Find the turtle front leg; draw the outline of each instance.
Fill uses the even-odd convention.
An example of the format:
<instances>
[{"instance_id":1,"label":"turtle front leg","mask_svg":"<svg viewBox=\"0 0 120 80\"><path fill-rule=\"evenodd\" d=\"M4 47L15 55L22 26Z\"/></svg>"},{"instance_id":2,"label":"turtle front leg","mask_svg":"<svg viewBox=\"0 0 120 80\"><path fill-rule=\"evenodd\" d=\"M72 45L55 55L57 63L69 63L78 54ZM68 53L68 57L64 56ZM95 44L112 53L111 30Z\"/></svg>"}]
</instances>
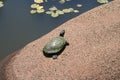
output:
<instances>
[{"instance_id":1,"label":"turtle front leg","mask_svg":"<svg viewBox=\"0 0 120 80\"><path fill-rule=\"evenodd\" d=\"M52 56L53 59L57 59L58 55L57 54L55 55Z\"/></svg>"}]
</instances>

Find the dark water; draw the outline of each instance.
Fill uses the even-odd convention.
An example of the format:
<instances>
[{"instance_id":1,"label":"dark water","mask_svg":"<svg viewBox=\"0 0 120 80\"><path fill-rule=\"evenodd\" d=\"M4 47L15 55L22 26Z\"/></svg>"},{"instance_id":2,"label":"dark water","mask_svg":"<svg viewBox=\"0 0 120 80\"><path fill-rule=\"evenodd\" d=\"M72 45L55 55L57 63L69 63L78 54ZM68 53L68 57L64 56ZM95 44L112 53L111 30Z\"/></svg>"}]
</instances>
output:
<instances>
[{"instance_id":1,"label":"dark water","mask_svg":"<svg viewBox=\"0 0 120 80\"><path fill-rule=\"evenodd\" d=\"M77 9L79 9L74 6L78 3L80 3L84 6L81 8L80 9L80 13L74 14L76 13L71 14L67 14L59 17L57 18L52 18L48 15L44 14L38 14L32 15L28 12L30 12L30 6L33 2L33 0L8 0L5 2L5 6L2 8L0 8L0 60L3 59L3 58L16 50L20 49L21 48L30 42L34 40L39 38L45 34L49 32L58 26L72 18L76 17L77 16L84 12L89 10L99 5L101 5L95 1L97 0L72 0L72 1L67 3L63 6L55 2L54 3L52 2L45 4L46 6L46 8L52 6L52 5L56 5L58 7L62 9L62 8L73 7Z\"/></svg>"}]
</instances>

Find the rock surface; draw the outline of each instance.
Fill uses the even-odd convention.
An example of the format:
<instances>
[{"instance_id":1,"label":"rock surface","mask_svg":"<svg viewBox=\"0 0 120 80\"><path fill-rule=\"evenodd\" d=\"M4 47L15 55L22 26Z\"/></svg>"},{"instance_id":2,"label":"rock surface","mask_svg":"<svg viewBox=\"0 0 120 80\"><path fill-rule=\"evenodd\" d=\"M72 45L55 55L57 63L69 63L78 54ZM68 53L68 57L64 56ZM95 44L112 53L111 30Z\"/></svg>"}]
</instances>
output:
<instances>
[{"instance_id":1,"label":"rock surface","mask_svg":"<svg viewBox=\"0 0 120 80\"><path fill-rule=\"evenodd\" d=\"M120 80L120 28L120 0L114 0L114 1L96 8L85 13L65 23L49 33L39 39L36 40L27 45L23 48L18 51L7 57L1 62L0 67L0 80ZM57 59L54 60L50 58L47 58L43 55L42 50L43 46L47 43L48 40L54 37L59 35L59 32L64 29L65 29L66 32L64 38L68 41L70 45L66 47L64 51L59 55Z\"/></svg>"}]
</instances>

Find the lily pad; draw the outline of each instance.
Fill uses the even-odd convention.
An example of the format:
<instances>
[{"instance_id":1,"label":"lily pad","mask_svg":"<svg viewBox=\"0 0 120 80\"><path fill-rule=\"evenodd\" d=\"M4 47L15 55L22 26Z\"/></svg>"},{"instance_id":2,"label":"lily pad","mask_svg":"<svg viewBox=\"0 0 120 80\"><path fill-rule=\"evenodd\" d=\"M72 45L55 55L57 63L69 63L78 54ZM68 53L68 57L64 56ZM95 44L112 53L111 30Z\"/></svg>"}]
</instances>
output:
<instances>
[{"instance_id":1,"label":"lily pad","mask_svg":"<svg viewBox=\"0 0 120 80\"><path fill-rule=\"evenodd\" d=\"M54 6L48 9L50 10L51 11L59 10Z\"/></svg>"},{"instance_id":2,"label":"lily pad","mask_svg":"<svg viewBox=\"0 0 120 80\"><path fill-rule=\"evenodd\" d=\"M61 15L65 13L64 12L60 10L58 10L55 12Z\"/></svg>"},{"instance_id":3,"label":"lily pad","mask_svg":"<svg viewBox=\"0 0 120 80\"><path fill-rule=\"evenodd\" d=\"M110 1L106 0L97 0L97 2L102 3L108 3Z\"/></svg>"},{"instance_id":4,"label":"lily pad","mask_svg":"<svg viewBox=\"0 0 120 80\"><path fill-rule=\"evenodd\" d=\"M36 8L40 6L37 4L33 4L32 3L31 8Z\"/></svg>"},{"instance_id":5,"label":"lily pad","mask_svg":"<svg viewBox=\"0 0 120 80\"><path fill-rule=\"evenodd\" d=\"M72 11L69 9L63 9L62 11L65 13L70 13Z\"/></svg>"},{"instance_id":6,"label":"lily pad","mask_svg":"<svg viewBox=\"0 0 120 80\"><path fill-rule=\"evenodd\" d=\"M3 4L2 0L1 2L0 0L0 4Z\"/></svg>"},{"instance_id":7,"label":"lily pad","mask_svg":"<svg viewBox=\"0 0 120 80\"><path fill-rule=\"evenodd\" d=\"M46 10L43 9L40 9L40 11L38 8L37 13L42 13Z\"/></svg>"},{"instance_id":8,"label":"lily pad","mask_svg":"<svg viewBox=\"0 0 120 80\"><path fill-rule=\"evenodd\" d=\"M82 5L80 4L75 5L78 7L82 7Z\"/></svg>"},{"instance_id":9,"label":"lily pad","mask_svg":"<svg viewBox=\"0 0 120 80\"><path fill-rule=\"evenodd\" d=\"M41 0L34 0L35 3L43 3L45 1Z\"/></svg>"},{"instance_id":10,"label":"lily pad","mask_svg":"<svg viewBox=\"0 0 120 80\"><path fill-rule=\"evenodd\" d=\"M79 13L79 10L74 10L74 13Z\"/></svg>"},{"instance_id":11,"label":"lily pad","mask_svg":"<svg viewBox=\"0 0 120 80\"><path fill-rule=\"evenodd\" d=\"M34 14L38 11L36 10L31 10L30 13L32 14Z\"/></svg>"},{"instance_id":12,"label":"lily pad","mask_svg":"<svg viewBox=\"0 0 120 80\"><path fill-rule=\"evenodd\" d=\"M55 18L59 16L59 14L57 13L52 12L51 17Z\"/></svg>"},{"instance_id":13,"label":"lily pad","mask_svg":"<svg viewBox=\"0 0 120 80\"><path fill-rule=\"evenodd\" d=\"M47 11L44 13L48 14L52 14L54 12L52 11Z\"/></svg>"},{"instance_id":14,"label":"lily pad","mask_svg":"<svg viewBox=\"0 0 120 80\"><path fill-rule=\"evenodd\" d=\"M73 12L75 10L73 8L69 8L70 12Z\"/></svg>"},{"instance_id":15,"label":"lily pad","mask_svg":"<svg viewBox=\"0 0 120 80\"><path fill-rule=\"evenodd\" d=\"M38 6L37 8L38 10L43 9L43 6Z\"/></svg>"},{"instance_id":16,"label":"lily pad","mask_svg":"<svg viewBox=\"0 0 120 80\"><path fill-rule=\"evenodd\" d=\"M64 4L65 2L65 0L60 0L59 3Z\"/></svg>"},{"instance_id":17,"label":"lily pad","mask_svg":"<svg viewBox=\"0 0 120 80\"><path fill-rule=\"evenodd\" d=\"M0 1L0 7L3 7L4 5L2 1Z\"/></svg>"}]
</instances>

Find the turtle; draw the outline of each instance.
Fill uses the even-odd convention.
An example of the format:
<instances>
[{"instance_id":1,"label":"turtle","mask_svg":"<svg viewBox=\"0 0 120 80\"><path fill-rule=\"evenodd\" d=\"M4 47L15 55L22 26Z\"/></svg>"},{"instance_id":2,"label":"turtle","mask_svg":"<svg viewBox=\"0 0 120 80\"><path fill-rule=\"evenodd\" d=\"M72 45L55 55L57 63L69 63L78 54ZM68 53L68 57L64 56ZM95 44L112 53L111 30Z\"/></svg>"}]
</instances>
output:
<instances>
[{"instance_id":1,"label":"turtle","mask_svg":"<svg viewBox=\"0 0 120 80\"><path fill-rule=\"evenodd\" d=\"M51 57L54 59L56 59L57 58L59 53L61 53L61 51L63 51L67 44L68 46L69 44L64 38L65 30L62 30L59 35L60 36L55 37L49 41L48 42L44 47L43 50L44 55Z\"/></svg>"}]
</instances>

